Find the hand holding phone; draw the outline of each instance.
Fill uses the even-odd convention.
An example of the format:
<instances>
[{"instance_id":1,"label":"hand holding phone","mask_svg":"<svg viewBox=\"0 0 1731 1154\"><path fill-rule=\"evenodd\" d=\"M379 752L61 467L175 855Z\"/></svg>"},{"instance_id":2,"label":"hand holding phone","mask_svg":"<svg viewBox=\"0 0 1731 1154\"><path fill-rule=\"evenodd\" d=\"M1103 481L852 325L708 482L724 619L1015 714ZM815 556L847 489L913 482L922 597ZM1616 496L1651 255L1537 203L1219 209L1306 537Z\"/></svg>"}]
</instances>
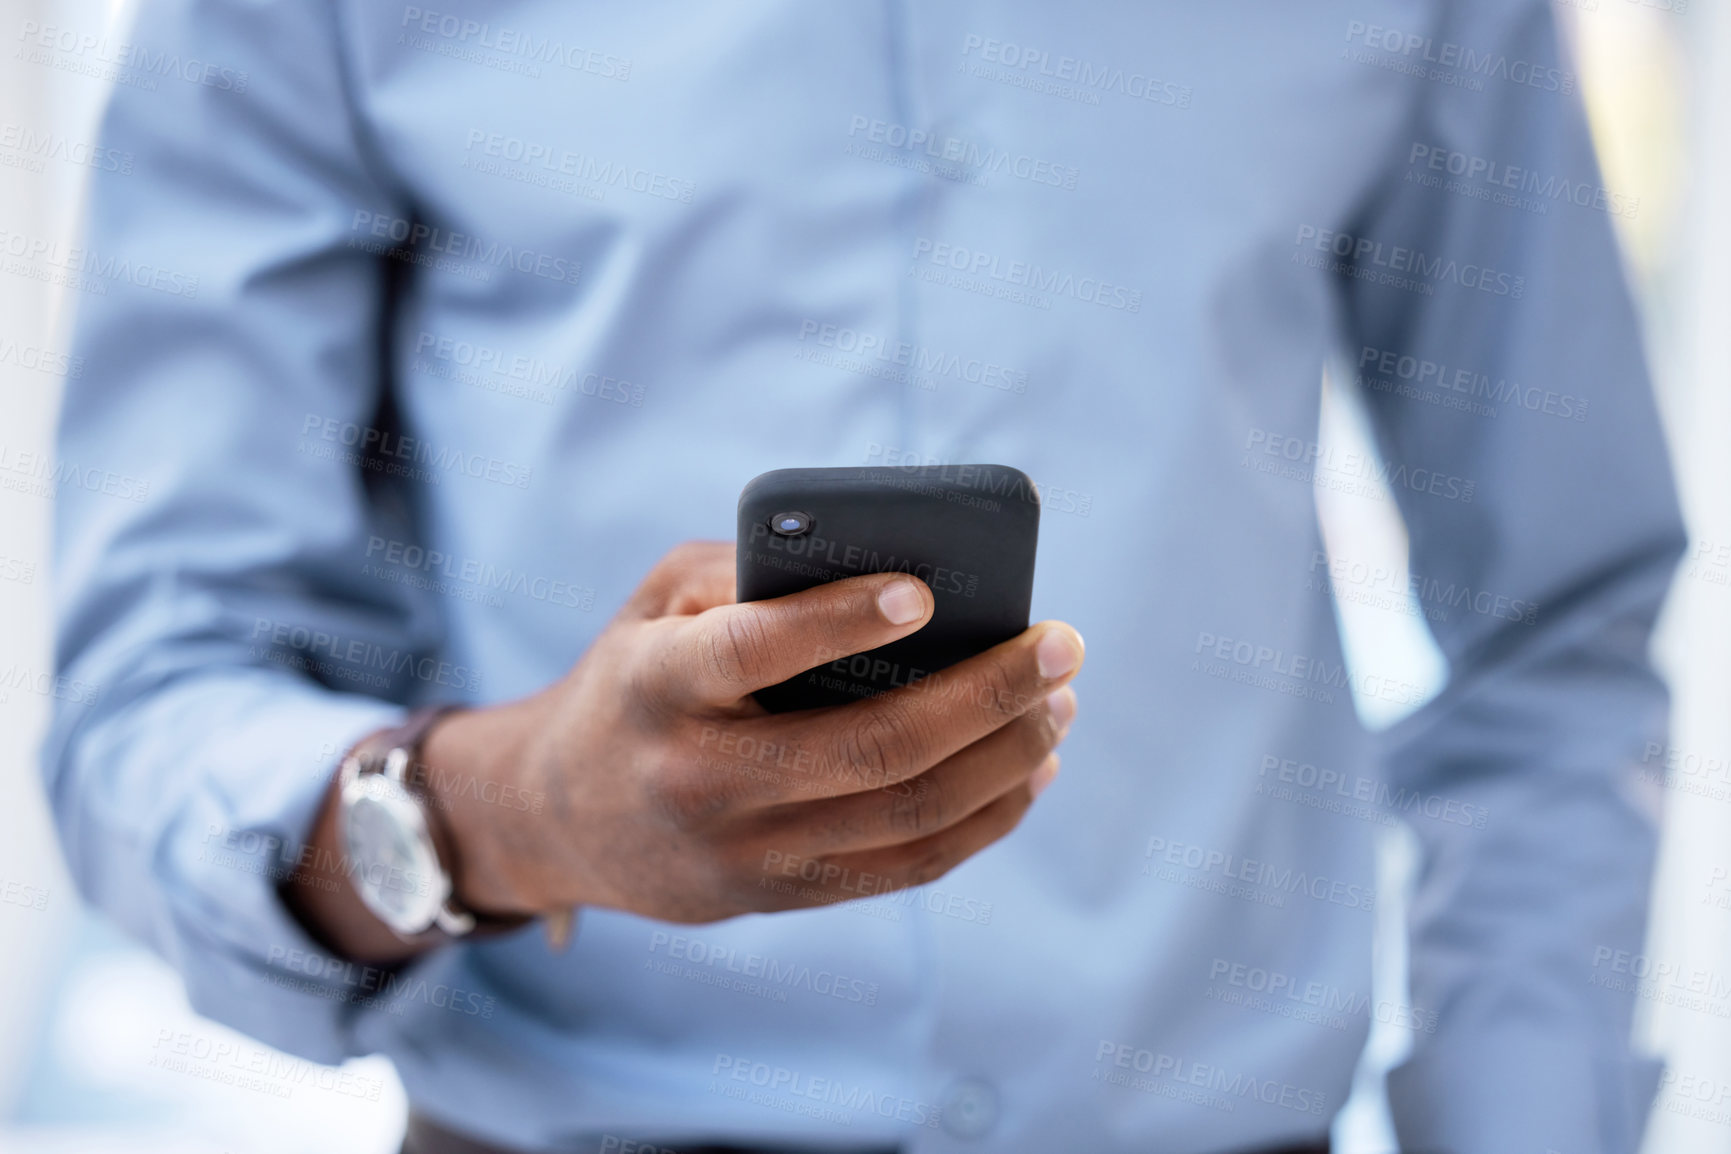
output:
<instances>
[{"instance_id":1,"label":"hand holding phone","mask_svg":"<svg viewBox=\"0 0 1731 1154\"><path fill-rule=\"evenodd\" d=\"M929 882L1012 830L1057 769L1056 747L1076 712L1071 682L1083 660L1081 637L1061 622L1042 622L932 676L836 707L768 714L751 696L845 655L874 651L916 634L931 622L938 601L927 583L899 571L841 578L777 598L736 604L732 544L683 545L665 557L573 668L556 683L520 701L450 715L433 730L422 753L434 781L486 781L544 802L524 811L479 803L472 792L441 799L457 842L457 897L469 907L501 913L599 905L671 921L695 922L867 897Z\"/></svg>"}]
</instances>

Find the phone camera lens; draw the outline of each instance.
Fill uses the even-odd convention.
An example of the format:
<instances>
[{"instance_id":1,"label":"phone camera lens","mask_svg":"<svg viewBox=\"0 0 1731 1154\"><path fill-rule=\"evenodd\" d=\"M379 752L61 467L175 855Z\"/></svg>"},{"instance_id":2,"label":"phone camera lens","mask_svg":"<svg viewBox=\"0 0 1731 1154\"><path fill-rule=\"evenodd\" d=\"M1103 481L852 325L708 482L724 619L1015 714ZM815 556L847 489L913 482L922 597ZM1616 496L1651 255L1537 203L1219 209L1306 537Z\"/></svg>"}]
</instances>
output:
<instances>
[{"instance_id":1,"label":"phone camera lens","mask_svg":"<svg viewBox=\"0 0 1731 1154\"><path fill-rule=\"evenodd\" d=\"M769 521L770 528L779 535L789 537L799 536L809 532L812 526L812 517L807 513L795 511L776 513Z\"/></svg>"}]
</instances>

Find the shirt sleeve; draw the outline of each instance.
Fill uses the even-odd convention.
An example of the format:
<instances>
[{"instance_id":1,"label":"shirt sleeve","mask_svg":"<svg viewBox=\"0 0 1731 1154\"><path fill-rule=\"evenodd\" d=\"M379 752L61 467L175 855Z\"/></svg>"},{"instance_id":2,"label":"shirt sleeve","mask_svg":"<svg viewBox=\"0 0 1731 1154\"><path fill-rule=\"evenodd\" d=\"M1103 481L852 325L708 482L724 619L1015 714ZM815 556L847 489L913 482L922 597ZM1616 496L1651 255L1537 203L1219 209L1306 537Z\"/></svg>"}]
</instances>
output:
<instances>
[{"instance_id":1,"label":"shirt sleeve","mask_svg":"<svg viewBox=\"0 0 1731 1154\"><path fill-rule=\"evenodd\" d=\"M1350 358L1409 530L1412 586L1450 669L1439 697L1386 733L1384 772L1396 797L1440 798L1443 820L1414 819L1423 851L1410 916L1412 1001L1437 1013L1435 1033L1416 1033L1411 1058L1389 1075L1389 1100L1403 1149L1488 1154L1635 1151L1659 1070L1631 1053L1631 999L1594 984L1595 961L1642 945L1660 802L1638 766L1668 725L1668 694L1649 661L1650 635L1686 540L1610 216L1633 205L1602 186L1579 98L1546 3L1436 4L1437 24L1424 32L1423 53L1482 79L1477 86L1412 80L1415 101L1386 173L1333 251L1349 250L1342 291Z\"/></svg>"},{"instance_id":2,"label":"shirt sleeve","mask_svg":"<svg viewBox=\"0 0 1731 1154\"><path fill-rule=\"evenodd\" d=\"M124 52L153 66L116 87L103 127L104 145L130 160L129 170L94 173L83 246L66 257L82 274L75 344L85 369L66 389L55 466L68 477L101 476L103 484L63 484L56 514L56 665L62 686L42 764L62 843L81 894L176 966L198 1011L299 1055L331 1063L344 1057L358 989L343 969L327 963L278 901L275 884L291 870L340 752L433 686L414 677L438 630L409 594L363 575L368 538L410 522L364 462L369 430L379 429L386 265L354 245L356 213L402 213L387 183L369 170L368 149L348 95L336 18L325 0L146 0Z\"/></svg>"}]
</instances>

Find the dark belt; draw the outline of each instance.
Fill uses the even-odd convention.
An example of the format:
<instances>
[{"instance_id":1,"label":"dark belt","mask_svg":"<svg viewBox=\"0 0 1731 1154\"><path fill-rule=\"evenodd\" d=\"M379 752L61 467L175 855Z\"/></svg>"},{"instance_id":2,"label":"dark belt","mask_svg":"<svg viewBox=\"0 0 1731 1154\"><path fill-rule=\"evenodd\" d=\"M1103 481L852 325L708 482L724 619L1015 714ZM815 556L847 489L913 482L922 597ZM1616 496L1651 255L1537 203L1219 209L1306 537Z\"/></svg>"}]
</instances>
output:
<instances>
[{"instance_id":1,"label":"dark belt","mask_svg":"<svg viewBox=\"0 0 1731 1154\"><path fill-rule=\"evenodd\" d=\"M720 1144L694 1145L683 1141L670 1145L658 1141L646 1143L619 1135L597 1135L577 1139L561 1145L559 1154L616 1154L626 1150L660 1154L901 1154L897 1147L857 1147L844 1150L825 1146L821 1151L806 1147L777 1146L773 1147ZM411 1113L401 1154L527 1154L520 1151L494 1145L450 1130L417 1113ZM1325 1137L1315 1144L1299 1144L1261 1151L1255 1154L1330 1154L1329 1140Z\"/></svg>"},{"instance_id":2,"label":"dark belt","mask_svg":"<svg viewBox=\"0 0 1731 1154\"><path fill-rule=\"evenodd\" d=\"M590 1135L563 1140L558 1148L559 1154L622 1154L627 1151L637 1154L900 1154L898 1147L826 1147L821 1150L798 1146L743 1146L728 1144L648 1141L625 1135ZM411 1112L401 1154L528 1154L523 1151L499 1146L450 1130L420 1114Z\"/></svg>"}]
</instances>

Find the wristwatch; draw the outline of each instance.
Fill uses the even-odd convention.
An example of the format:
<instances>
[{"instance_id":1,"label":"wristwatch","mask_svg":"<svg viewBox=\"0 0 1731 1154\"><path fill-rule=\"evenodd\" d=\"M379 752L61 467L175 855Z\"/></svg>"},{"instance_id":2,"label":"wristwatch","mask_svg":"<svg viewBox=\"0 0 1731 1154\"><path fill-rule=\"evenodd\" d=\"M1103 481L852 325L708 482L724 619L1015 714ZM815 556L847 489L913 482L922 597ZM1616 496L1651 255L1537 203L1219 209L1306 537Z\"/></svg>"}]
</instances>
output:
<instances>
[{"instance_id":1,"label":"wristwatch","mask_svg":"<svg viewBox=\"0 0 1731 1154\"><path fill-rule=\"evenodd\" d=\"M447 705L418 709L400 726L365 737L345 758L339 770L339 802L342 837L348 860L345 869L361 902L400 938L416 942L437 934L455 939L479 932L500 932L517 928L533 919L528 915L493 916L465 909L454 897L455 843L422 786L421 745L435 722L456 707Z\"/></svg>"}]
</instances>

